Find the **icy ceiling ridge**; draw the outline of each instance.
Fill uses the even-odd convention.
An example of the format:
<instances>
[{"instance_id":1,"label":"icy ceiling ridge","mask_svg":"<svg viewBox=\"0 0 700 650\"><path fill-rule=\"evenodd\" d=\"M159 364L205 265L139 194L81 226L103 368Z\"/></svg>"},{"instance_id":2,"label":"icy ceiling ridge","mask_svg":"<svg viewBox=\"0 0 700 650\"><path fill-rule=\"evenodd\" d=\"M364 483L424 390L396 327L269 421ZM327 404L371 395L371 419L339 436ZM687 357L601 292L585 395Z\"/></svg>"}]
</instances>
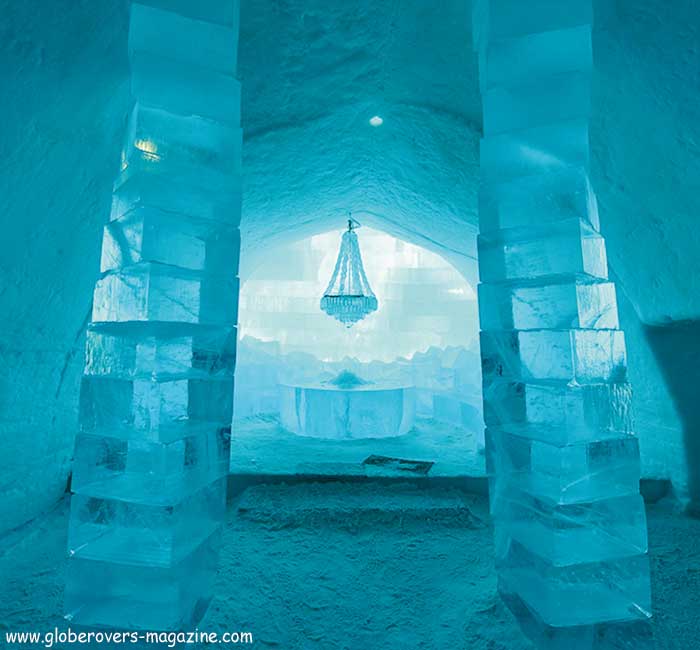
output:
<instances>
[{"instance_id":1,"label":"icy ceiling ridge","mask_svg":"<svg viewBox=\"0 0 700 650\"><path fill-rule=\"evenodd\" d=\"M312 0L286 0L278 6L255 0L243 4L241 65L246 143L246 229L253 247L266 240L280 224L303 224L310 232L329 215L342 214L348 203L405 225L404 232L423 234L435 224L431 238L439 245L455 247L448 234L463 223L476 223L480 110L475 61L471 54L471 4L460 0L406 5L398 14L393 4L350 0L337 4ZM599 199L610 261L642 320L651 323L700 317L700 280L694 270L700 235L693 222L699 206L700 83L696 83L700 62L696 9L691 2L669 3L662 0L597 0L595 4L593 117L591 125L592 176ZM383 126L370 131L367 121L375 114L384 118ZM373 147L369 135L385 147Z\"/></svg>"},{"instance_id":2,"label":"icy ceiling ridge","mask_svg":"<svg viewBox=\"0 0 700 650\"><path fill-rule=\"evenodd\" d=\"M341 227L348 213L361 216L369 225L444 255L474 257L479 132L469 120L449 113L416 106L385 106L383 126L377 128L370 126L371 104L358 103L321 118L266 133L244 143L244 214L242 226L244 249L248 252L270 242L283 242ZM275 178L273 189L268 183Z\"/></svg>"}]
</instances>

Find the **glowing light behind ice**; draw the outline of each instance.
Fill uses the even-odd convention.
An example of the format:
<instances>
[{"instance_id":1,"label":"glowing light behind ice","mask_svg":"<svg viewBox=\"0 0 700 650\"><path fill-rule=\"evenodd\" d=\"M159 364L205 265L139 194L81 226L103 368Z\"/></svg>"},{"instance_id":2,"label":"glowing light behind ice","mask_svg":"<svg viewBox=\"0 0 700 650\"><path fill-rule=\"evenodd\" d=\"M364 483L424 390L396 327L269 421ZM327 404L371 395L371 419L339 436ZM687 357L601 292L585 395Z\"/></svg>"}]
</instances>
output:
<instances>
[{"instance_id":1,"label":"glowing light behind ice","mask_svg":"<svg viewBox=\"0 0 700 650\"><path fill-rule=\"evenodd\" d=\"M336 262L338 241L343 230L339 229L272 249L242 285L239 316L240 336L251 336L261 340L279 342L281 352L304 351L324 360L339 360L349 355L363 361L379 360L388 361L436 346L460 345L468 347L474 343L478 332L476 297L474 290L452 265L434 253L371 228L363 227L358 231L366 274L380 302L380 309L349 330L320 311L318 303Z\"/></svg>"}]
</instances>

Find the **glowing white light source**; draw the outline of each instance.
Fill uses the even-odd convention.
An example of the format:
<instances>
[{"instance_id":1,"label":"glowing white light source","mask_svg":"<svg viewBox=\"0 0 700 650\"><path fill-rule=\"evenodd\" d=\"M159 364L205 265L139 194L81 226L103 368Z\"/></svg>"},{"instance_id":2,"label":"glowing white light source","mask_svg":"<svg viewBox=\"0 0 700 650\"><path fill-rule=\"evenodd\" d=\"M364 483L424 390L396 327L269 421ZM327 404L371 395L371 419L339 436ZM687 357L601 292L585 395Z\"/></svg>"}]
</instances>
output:
<instances>
[{"instance_id":1,"label":"glowing white light source","mask_svg":"<svg viewBox=\"0 0 700 650\"><path fill-rule=\"evenodd\" d=\"M369 123L374 127L378 127L382 125L383 124L383 120L380 116L376 115L371 118L370 117Z\"/></svg>"}]
</instances>

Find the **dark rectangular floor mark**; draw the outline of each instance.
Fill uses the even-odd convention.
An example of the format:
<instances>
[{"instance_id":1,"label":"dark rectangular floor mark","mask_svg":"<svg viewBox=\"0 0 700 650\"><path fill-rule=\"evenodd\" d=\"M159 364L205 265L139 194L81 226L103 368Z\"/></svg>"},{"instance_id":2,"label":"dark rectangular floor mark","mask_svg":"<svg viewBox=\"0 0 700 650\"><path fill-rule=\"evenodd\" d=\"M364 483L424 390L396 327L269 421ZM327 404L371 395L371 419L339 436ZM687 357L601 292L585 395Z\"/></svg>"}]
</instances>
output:
<instances>
[{"instance_id":1,"label":"dark rectangular floor mark","mask_svg":"<svg viewBox=\"0 0 700 650\"><path fill-rule=\"evenodd\" d=\"M375 455L371 455L362 462L363 466L370 471L375 470L380 470L391 473L427 475L435 463L431 461L423 461L411 460Z\"/></svg>"}]
</instances>

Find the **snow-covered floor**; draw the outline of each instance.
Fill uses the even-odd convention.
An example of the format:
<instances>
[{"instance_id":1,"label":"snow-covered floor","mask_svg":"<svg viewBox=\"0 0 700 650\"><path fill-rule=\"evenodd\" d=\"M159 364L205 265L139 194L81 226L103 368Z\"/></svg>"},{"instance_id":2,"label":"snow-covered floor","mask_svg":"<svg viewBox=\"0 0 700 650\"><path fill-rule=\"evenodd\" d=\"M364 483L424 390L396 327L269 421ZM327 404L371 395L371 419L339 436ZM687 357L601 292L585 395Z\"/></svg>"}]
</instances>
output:
<instances>
[{"instance_id":1,"label":"snow-covered floor","mask_svg":"<svg viewBox=\"0 0 700 650\"><path fill-rule=\"evenodd\" d=\"M477 451L479 445L475 433L452 425L425 418L416 419L414 428L405 435L384 439L332 440L298 436L282 428L275 416L256 416L234 421L231 450L231 473L237 474L329 475L338 476L363 475L365 471L361 463L372 454L434 463L429 476L485 476L484 454Z\"/></svg>"},{"instance_id":2,"label":"snow-covered floor","mask_svg":"<svg viewBox=\"0 0 700 650\"><path fill-rule=\"evenodd\" d=\"M320 650L350 649L521 650L531 648L496 595L487 499L446 488L419 489L405 484L327 482L289 485L261 485L247 489L230 504L215 600L200 630L253 632L256 648ZM47 630L67 627L60 617L68 503L65 499L51 512L2 540L0 555L0 630ZM672 502L664 501L648 507L655 604L654 632L660 650L694 650L700 647L700 523L675 513Z\"/></svg>"}]
</instances>

